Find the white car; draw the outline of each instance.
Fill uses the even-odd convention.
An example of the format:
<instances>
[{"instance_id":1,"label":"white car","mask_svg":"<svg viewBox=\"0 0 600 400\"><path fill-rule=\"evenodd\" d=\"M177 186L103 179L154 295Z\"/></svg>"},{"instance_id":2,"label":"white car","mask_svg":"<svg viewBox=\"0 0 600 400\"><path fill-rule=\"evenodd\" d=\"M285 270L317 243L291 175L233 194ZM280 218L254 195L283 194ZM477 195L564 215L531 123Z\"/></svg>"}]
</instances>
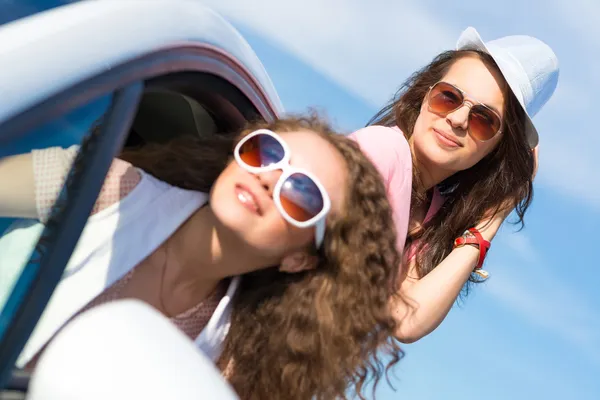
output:
<instances>
[{"instance_id":1,"label":"white car","mask_svg":"<svg viewBox=\"0 0 600 400\"><path fill-rule=\"evenodd\" d=\"M151 141L160 142L175 134L207 135L236 130L251 119L273 120L284 111L278 96L263 66L248 44L230 24L195 0L92 0L79 2L54 0L0 1L0 158L38 148L79 144L81 149L47 225L28 220L0 220L0 261L0 398L23 398L28 390L29 375L13 367L63 273L95 200L112 159L123 147ZM129 304L124 309L142 307Z\"/></svg>"}]
</instances>

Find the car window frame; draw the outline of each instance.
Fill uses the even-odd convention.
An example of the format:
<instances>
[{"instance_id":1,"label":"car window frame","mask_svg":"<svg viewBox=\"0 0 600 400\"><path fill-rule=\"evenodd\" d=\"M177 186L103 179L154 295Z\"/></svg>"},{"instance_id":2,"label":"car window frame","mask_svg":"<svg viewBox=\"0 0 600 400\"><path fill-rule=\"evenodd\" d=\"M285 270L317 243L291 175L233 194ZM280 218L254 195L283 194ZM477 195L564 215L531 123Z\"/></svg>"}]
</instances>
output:
<instances>
[{"instance_id":1,"label":"car window frame","mask_svg":"<svg viewBox=\"0 0 600 400\"><path fill-rule=\"evenodd\" d=\"M5 303L0 316L0 323L6 324L6 330L0 340L0 387L12 370L19 355L34 329L62 275L86 223L113 159L120 149L132 123L143 88L143 83L137 82L115 91L110 105L104 116L97 132L87 135L82 142L81 147L55 205L36 245ZM44 240L44 246L38 246Z\"/></svg>"},{"instance_id":2,"label":"car window frame","mask_svg":"<svg viewBox=\"0 0 600 400\"><path fill-rule=\"evenodd\" d=\"M196 72L212 74L228 82L250 102L259 116L268 121L277 119L277 110L258 82L239 62L213 46L185 43L180 43L125 62L86 80L75 84L1 123L0 128L0 144L27 134L31 130L76 107L108 93L117 91L124 105L116 108L111 105L111 112L125 119L119 124L115 121L108 125L113 131L114 138L107 132L104 147L104 153L96 151L94 160L100 167L87 185L94 190L82 196L86 201L69 212L63 211L71 217L83 215L82 221L60 236L66 239L62 252L56 251L45 259L61 263L54 266L49 281L32 280L38 284L25 295L15 314L15 318L11 323L0 343L0 389L4 387L19 355L39 320L59 280L84 226L100 188L108 169L107 160L112 160L122 147L147 82L152 85L164 77L177 73ZM136 102L135 107L131 107L132 100ZM83 164L91 165L92 161Z\"/></svg>"},{"instance_id":3,"label":"car window frame","mask_svg":"<svg viewBox=\"0 0 600 400\"><path fill-rule=\"evenodd\" d=\"M109 70L78 83L14 116L7 121L0 123L0 146L4 142L15 138L46 122L62 110L73 108L73 104L83 104L115 88L115 82L121 87L140 80L149 81L173 74L188 72L202 72L214 75L228 82L241 92L252 104L259 115L267 121L271 121L278 117L275 107L256 79L236 60L214 46L182 43L138 57L113 67Z\"/></svg>"}]
</instances>

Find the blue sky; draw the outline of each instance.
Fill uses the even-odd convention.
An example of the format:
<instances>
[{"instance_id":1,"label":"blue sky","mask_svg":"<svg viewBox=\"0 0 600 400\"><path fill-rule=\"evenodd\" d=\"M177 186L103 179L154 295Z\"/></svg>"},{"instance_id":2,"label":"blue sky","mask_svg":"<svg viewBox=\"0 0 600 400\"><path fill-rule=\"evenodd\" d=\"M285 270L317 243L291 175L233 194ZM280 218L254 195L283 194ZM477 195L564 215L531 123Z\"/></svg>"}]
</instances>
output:
<instances>
[{"instance_id":1,"label":"blue sky","mask_svg":"<svg viewBox=\"0 0 600 400\"><path fill-rule=\"evenodd\" d=\"M594 256L595 235L600 217L600 186L597 179L600 137L595 131L595 94L600 91L600 77L595 60L600 54L600 5L592 0L482 2L469 0L451 2L383 0L313 0L293 1L261 0L209 0L205 2L228 18L242 32L262 60L288 111L303 111L309 106L322 107L341 129L348 131L362 127L410 73L427 62L438 52L452 47L461 31L472 24L487 40L510 34L526 34L539 37L552 46L560 59L561 75L557 93L535 120L541 136L539 173L535 183L535 200L526 218L526 228L519 234L506 225L494 242L486 265L493 277L473 293L461 307L455 307L439 330L415 344L406 347L407 355L395 372L396 393L384 383L378 390L378 399L447 399L600 399L600 296L595 288L600 280L599 264Z\"/></svg>"}]
</instances>

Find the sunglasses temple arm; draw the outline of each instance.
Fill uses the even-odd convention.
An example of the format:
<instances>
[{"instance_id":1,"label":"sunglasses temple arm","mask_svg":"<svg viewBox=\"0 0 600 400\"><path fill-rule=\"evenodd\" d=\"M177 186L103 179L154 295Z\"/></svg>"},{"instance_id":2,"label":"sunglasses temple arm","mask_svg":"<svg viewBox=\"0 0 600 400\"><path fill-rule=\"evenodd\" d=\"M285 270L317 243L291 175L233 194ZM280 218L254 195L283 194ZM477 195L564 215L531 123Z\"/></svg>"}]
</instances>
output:
<instances>
[{"instance_id":1,"label":"sunglasses temple arm","mask_svg":"<svg viewBox=\"0 0 600 400\"><path fill-rule=\"evenodd\" d=\"M322 243L324 238L326 225L325 223L325 219L320 219L322 220L318 221L315 227L315 244L317 249L319 249Z\"/></svg>"}]
</instances>

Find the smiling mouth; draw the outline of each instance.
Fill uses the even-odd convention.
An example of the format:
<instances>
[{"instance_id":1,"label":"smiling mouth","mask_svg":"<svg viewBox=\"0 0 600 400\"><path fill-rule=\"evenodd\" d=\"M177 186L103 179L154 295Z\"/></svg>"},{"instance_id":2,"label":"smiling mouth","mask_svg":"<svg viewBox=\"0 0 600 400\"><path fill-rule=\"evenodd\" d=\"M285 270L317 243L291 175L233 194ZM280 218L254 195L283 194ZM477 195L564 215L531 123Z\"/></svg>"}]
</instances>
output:
<instances>
[{"instance_id":1,"label":"smiling mouth","mask_svg":"<svg viewBox=\"0 0 600 400\"><path fill-rule=\"evenodd\" d=\"M449 135L434 128L434 131L438 137L439 141L440 141L444 144L449 147L462 147L464 146L455 139Z\"/></svg>"},{"instance_id":2,"label":"smiling mouth","mask_svg":"<svg viewBox=\"0 0 600 400\"><path fill-rule=\"evenodd\" d=\"M236 185L235 190L236 195L239 201L250 211L260 216L262 215L261 210L255 197L252 192L244 186L240 185Z\"/></svg>"}]
</instances>

